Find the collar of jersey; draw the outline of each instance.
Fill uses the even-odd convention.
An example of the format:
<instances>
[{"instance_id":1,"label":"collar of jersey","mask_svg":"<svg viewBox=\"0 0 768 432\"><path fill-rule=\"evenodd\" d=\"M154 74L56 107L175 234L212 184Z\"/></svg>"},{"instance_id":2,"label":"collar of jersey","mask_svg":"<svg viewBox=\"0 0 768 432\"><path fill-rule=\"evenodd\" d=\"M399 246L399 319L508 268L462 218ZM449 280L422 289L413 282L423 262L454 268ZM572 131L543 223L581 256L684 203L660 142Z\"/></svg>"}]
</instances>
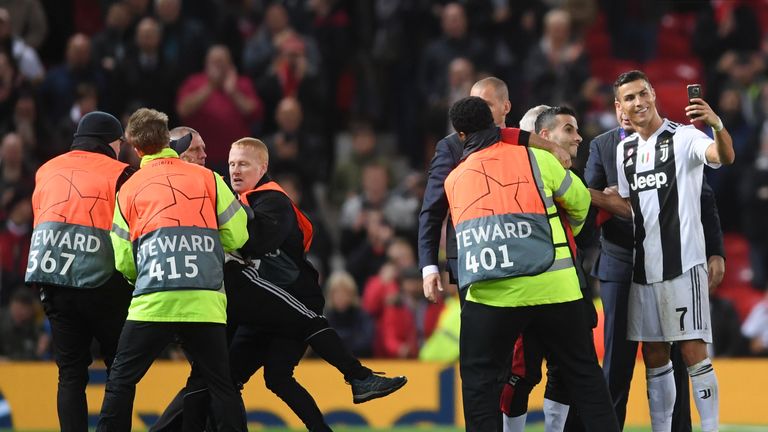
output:
<instances>
[{"instance_id":1,"label":"collar of jersey","mask_svg":"<svg viewBox=\"0 0 768 432\"><path fill-rule=\"evenodd\" d=\"M146 155L142 157L140 166L143 167L148 163L156 159L163 158L179 158L178 154L172 149L170 147L166 147L157 153L149 155Z\"/></svg>"}]
</instances>

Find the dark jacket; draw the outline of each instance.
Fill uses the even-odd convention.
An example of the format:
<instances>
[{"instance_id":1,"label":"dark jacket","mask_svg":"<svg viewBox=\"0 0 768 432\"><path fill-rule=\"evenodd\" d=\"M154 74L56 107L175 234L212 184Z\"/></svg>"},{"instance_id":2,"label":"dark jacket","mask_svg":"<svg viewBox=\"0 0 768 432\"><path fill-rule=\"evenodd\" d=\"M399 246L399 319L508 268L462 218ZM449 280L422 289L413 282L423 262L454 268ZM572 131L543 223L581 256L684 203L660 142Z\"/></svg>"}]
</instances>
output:
<instances>
[{"instance_id":1,"label":"dark jacket","mask_svg":"<svg viewBox=\"0 0 768 432\"><path fill-rule=\"evenodd\" d=\"M290 199L283 193L271 190L266 190L248 195L248 201L255 216L248 221L249 240L240 250L244 257L251 259L259 259L263 261L259 270L260 276L289 292L316 313L322 313L324 305L324 297L318 281L318 273L312 265L305 257L303 242L303 235L299 227ZM279 281L266 267L266 262L278 254L288 259L287 264L292 271L281 272ZM266 174L255 187L272 180ZM293 272L289 280L281 279Z\"/></svg>"},{"instance_id":2,"label":"dark jacket","mask_svg":"<svg viewBox=\"0 0 768 432\"><path fill-rule=\"evenodd\" d=\"M599 279L618 282L630 280L632 272L633 254L632 250L634 233L631 220L614 216L602 225L601 254L593 270L593 275ZM602 190L607 187L617 185L616 150L621 138L621 128L615 128L598 136L591 141L589 155L585 170L585 178L588 188ZM713 191L704 176L701 197L701 219L704 230L707 257L716 255L725 257L720 220Z\"/></svg>"},{"instance_id":3,"label":"dark jacket","mask_svg":"<svg viewBox=\"0 0 768 432\"><path fill-rule=\"evenodd\" d=\"M458 164L463 152L463 144L455 133L442 139L437 143L434 156L431 161L421 211L419 215L418 249L419 259L419 267L423 268L429 265L437 265L439 246L443 221L448 213L448 203L444 188L444 183L447 176ZM446 258L451 259L457 259L457 247L455 235L455 230L448 214L449 221L447 225L446 240Z\"/></svg>"}]
</instances>

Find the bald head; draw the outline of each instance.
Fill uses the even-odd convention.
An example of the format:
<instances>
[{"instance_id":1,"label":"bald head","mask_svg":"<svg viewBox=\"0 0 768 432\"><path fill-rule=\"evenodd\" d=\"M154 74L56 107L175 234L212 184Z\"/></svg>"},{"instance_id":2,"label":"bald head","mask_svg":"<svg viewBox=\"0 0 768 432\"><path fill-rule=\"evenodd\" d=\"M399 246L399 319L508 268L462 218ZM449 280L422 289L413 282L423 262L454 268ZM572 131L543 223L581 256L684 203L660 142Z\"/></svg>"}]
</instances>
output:
<instances>
[{"instance_id":1,"label":"bald head","mask_svg":"<svg viewBox=\"0 0 768 432\"><path fill-rule=\"evenodd\" d=\"M509 100L509 95L507 85L501 80L495 77L488 77L476 82L473 86L470 92L470 96L474 96L482 98L489 106L493 115L494 123L500 127L505 127L506 116L511 109L511 103Z\"/></svg>"},{"instance_id":2,"label":"bald head","mask_svg":"<svg viewBox=\"0 0 768 432\"><path fill-rule=\"evenodd\" d=\"M74 35L69 39L66 52L66 56L67 64L72 68L84 68L90 63L91 55L91 42L87 35L80 33Z\"/></svg>"},{"instance_id":3,"label":"bald head","mask_svg":"<svg viewBox=\"0 0 768 432\"><path fill-rule=\"evenodd\" d=\"M161 31L158 23L153 17L145 17L138 24L136 32L136 42L138 47L144 52L148 52L152 53L156 52L159 46L161 38Z\"/></svg>"}]
</instances>

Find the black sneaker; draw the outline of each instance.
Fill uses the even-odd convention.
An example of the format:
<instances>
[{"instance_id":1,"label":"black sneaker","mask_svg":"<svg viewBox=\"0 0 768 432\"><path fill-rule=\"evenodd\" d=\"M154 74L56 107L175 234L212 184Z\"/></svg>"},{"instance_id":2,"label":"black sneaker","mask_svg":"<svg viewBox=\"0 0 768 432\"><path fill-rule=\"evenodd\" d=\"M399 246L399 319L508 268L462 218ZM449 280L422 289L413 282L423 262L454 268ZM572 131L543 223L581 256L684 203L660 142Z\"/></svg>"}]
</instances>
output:
<instances>
[{"instance_id":1,"label":"black sneaker","mask_svg":"<svg viewBox=\"0 0 768 432\"><path fill-rule=\"evenodd\" d=\"M349 382L351 386L353 395L353 403L358 404L363 403L373 399L384 397L396 391L405 385L407 381L406 376L399 376L391 378L380 376L382 373L375 372L365 379L353 379Z\"/></svg>"}]
</instances>

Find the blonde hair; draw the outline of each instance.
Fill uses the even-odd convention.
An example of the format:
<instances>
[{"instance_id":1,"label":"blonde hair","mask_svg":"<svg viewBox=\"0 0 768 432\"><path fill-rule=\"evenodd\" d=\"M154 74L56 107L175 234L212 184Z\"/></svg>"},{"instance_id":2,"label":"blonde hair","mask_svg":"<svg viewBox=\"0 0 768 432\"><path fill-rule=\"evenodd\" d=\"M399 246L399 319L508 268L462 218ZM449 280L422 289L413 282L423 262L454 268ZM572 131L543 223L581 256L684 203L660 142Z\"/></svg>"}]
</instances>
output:
<instances>
[{"instance_id":1,"label":"blonde hair","mask_svg":"<svg viewBox=\"0 0 768 432\"><path fill-rule=\"evenodd\" d=\"M327 280L327 297L331 298L333 292L340 290L345 290L353 295L352 305L358 306L360 299L356 284L353 277L347 271L334 271Z\"/></svg>"},{"instance_id":2,"label":"blonde hair","mask_svg":"<svg viewBox=\"0 0 768 432\"><path fill-rule=\"evenodd\" d=\"M265 163L269 163L269 153L266 144L262 141L258 139L249 137L245 137L240 139L239 139L231 144L231 147L236 147L250 148L257 152L261 161Z\"/></svg>"},{"instance_id":3,"label":"blonde hair","mask_svg":"<svg viewBox=\"0 0 768 432\"><path fill-rule=\"evenodd\" d=\"M130 116L126 129L126 133L130 136L131 144L145 155L154 154L169 146L170 137L170 133L168 129L168 116L164 113L153 109L145 108L140 108Z\"/></svg>"}]
</instances>

